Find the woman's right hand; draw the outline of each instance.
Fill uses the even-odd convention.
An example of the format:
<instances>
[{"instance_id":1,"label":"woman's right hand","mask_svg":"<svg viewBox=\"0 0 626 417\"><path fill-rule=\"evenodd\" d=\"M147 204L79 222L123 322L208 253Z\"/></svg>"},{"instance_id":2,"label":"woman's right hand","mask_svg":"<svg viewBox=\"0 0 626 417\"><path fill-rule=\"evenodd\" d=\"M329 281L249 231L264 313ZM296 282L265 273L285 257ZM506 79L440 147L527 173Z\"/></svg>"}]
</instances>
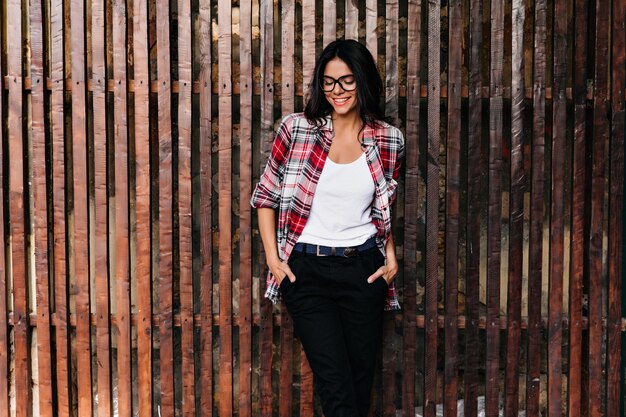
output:
<instances>
[{"instance_id":1,"label":"woman's right hand","mask_svg":"<svg viewBox=\"0 0 626 417\"><path fill-rule=\"evenodd\" d=\"M278 284L280 285L282 281L286 276L293 283L297 279L293 273L287 263L282 261L277 257L271 259L267 259L267 264L272 274L275 278Z\"/></svg>"}]
</instances>

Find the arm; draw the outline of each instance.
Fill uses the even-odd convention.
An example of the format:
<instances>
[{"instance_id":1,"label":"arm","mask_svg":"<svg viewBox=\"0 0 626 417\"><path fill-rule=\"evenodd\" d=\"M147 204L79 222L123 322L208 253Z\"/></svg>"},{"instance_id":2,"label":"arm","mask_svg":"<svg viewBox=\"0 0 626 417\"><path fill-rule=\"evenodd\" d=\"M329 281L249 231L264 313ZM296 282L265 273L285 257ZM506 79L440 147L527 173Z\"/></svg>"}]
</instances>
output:
<instances>
[{"instance_id":1,"label":"arm","mask_svg":"<svg viewBox=\"0 0 626 417\"><path fill-rule=\"evenodd\" d=\"M259 230L266 254L266 262L272 274L280 285L285 276L288 276L291 282L295 282L296 278L285 261L284 263L278 256L276 235L275 216L275 210L271 208L264 208L262 207L257 209L258 217Z\"/></svg>"}]
</instances>

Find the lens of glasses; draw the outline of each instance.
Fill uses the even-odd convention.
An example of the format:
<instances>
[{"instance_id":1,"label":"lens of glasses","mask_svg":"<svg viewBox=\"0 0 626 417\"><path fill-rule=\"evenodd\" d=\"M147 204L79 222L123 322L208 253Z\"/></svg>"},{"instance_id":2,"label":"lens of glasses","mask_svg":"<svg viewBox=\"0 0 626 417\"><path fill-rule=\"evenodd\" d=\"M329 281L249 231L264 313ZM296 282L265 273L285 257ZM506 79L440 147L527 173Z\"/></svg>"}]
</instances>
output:
<instances>
[{"instance_id":1,"label":"lens of glasses","mask_svg":"<svg viewBox=\"0 0 626 417\"><path fill-rule=\"evenodd\" d=\"M354 77L352 74L343 76L338 79L326 76L323 77L321 85L324 92L330 92L334 90L336 83L345 91L353 91L356 87L356 82Z\"/></svg>"}]
</instances>

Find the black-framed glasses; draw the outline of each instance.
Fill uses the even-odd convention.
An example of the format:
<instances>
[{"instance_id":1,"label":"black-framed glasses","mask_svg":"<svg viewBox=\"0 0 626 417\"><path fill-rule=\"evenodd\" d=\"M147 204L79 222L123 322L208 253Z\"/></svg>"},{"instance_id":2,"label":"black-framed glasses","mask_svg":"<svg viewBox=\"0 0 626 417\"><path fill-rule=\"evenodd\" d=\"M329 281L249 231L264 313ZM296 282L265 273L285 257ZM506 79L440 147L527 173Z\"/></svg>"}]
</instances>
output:
<instances>
[{"instance_id":1,"label":"black-framed glasses","mask_svg":"<svg viewBox=\"0 0 626 417\"><path fill-rule=\"evenodd\" d=\"M345 91L352 91L356 89L356 82L355 77L351 74L340 77L337 79L327 76L323 76L321 84L321 87L324 92L330 92L334 90L336 83Z\"/></svg>"}]
</instances>

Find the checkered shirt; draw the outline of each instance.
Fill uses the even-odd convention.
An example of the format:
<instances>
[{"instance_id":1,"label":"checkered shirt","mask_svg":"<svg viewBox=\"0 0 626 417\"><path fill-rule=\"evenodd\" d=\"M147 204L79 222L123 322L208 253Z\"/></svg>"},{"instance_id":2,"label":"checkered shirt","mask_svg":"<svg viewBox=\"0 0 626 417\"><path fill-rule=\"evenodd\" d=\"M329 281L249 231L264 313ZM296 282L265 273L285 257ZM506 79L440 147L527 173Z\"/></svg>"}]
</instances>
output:
<instances>
[{"instance_id":1,"label":"checkered shirt","mask_svg":"<svg viewBox=\"0 0 626 417\"><path fill-rule=\"evenodd\" d=\"M310 123L302 113L295 113L283 118L276 134L267 164L253 193L250 203L254 208L272 208L278 210L277 240L279 258L285 261L289 258L292 250L307 223L315 190L330 148L333 136L332 121L330 117L326 118L324 125L320 127ZM367 161L375 186L375 194L371 211L372 221L377 229L377 245L384 255L385 244L391 233L391 207L395 199L399 172L404 151L404 138L400 130L382 121L372 124L368 124L363 131L363 142ZM266 296L275 304L279 299L279 284L268 270ZM385 310L398 310L400 307L393 282L389 287Z\"/></svg>"}]
</instances>

